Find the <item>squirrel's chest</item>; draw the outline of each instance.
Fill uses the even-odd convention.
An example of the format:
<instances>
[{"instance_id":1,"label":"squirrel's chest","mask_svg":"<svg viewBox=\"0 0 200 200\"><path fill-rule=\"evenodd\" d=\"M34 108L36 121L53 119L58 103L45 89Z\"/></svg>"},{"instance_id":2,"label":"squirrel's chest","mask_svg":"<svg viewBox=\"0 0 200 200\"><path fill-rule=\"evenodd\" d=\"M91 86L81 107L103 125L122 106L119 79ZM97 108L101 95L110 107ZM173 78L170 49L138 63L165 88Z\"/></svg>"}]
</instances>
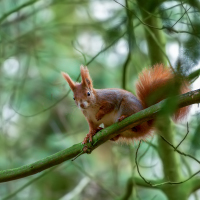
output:
<instances>
[{"instance_id":1,"label":"squirrel's chest","mask_svg":"<svg viewBox=\"0 0 200 200\"><path fill-rule=\"evenodd\" d=\"M85 117L89 120L93 122L94 124L99 125L103 123L105 127L109 126L111 125L117 121L117 112L113 110L113 111L109 113L104 115L101 120L97 121L96 116L97 112L98 114L99 108L94 109L94 108L92 109L88 109L88 110L84 112Z\"/></svg>"},{"instance_id":2,"label":"squirrel's chest","mask_svg":"<svg viewBox=\"0 0 200 200\"><path fill-rule=\"evenodd\" d=\"M100 120L102 124L103 122L105 128L106 127L107 127L111 125L117 121L118 117L118 113L115 111L113 111L105 115L104 116L101 120Z\"/></svg>"}]
</instances>

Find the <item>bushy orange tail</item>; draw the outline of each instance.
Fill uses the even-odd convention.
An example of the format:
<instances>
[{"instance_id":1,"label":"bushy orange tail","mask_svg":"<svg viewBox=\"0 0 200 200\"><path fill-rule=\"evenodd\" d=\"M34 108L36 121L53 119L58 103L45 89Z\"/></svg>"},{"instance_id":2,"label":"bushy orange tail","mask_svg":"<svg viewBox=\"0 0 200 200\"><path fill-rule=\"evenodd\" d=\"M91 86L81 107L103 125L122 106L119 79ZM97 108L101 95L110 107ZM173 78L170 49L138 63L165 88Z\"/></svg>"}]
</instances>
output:
<instances>
[{"instance_id":1,"label":"bushy orange tail","mask_svg":"<svg viewBox=\"0 0 200 200\"><path fill-rule=\"evenodd\" d=\"M139 100L140 100L142 104L144 109L159 102L164 99L168 97L172 94L173 89L177 88L177 81L171 69L163 66L162 64L158 64L156 65L150 69L145 69L141 74L139 77L138 83L136 84L137 96ZM178 109L175 114L174 116L175 120L178 120L186 116L189 110L189 107L183 107L185 108ZM185 82L182 82L178 92L180 95L189 91L188 83L187 85Z\"/></svg>"}]
</instances>

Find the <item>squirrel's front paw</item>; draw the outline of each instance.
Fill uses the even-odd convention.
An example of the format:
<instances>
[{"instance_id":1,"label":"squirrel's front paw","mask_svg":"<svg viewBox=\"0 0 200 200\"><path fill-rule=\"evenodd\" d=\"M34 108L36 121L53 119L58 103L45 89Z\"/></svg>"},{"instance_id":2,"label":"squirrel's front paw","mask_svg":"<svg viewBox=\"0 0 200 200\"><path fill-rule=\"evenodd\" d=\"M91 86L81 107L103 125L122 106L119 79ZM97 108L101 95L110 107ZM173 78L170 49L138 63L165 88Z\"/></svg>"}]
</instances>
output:
<instances>
[{"instance_id":1,"label":"squirrel's front paw","mask_svg":"<svg viewBox=\"0 0 200 200\"><path fill-rule=\"evenodd\" d=\"M98 115L98 113L95 117L97 121L101 120L102 119L101 115Z\"/></svg>"},{"instance_id":2,"label":"squirrel's front paw","mask_svg":"<svg viewBox=\"0 0 200 200\"><path fill-rule=\"evenodd\" d=\"M88 141L89 138L89 142L92 142L92 138L93 134L92 133L88 133L84 139L82 143L82 144L86 144Z\"/></svg>"},{"instance_id":3,"label":"squirrel's front paw","mask_svg":"<svg viewBox=\"0 0 200 200\"><path fill-rule=\"evenodd\" d=\"M86 136L81 144L86 144L88 139L88 137Z\"/></svg>"}]
</instances>

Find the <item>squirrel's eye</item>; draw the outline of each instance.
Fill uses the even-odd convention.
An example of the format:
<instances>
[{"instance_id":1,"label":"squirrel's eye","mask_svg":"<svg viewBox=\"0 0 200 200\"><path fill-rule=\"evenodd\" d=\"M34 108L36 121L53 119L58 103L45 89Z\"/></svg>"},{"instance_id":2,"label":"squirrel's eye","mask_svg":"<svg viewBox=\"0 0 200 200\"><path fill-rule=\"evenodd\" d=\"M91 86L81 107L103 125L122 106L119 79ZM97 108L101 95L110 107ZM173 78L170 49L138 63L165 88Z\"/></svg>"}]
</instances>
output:
<instances>
[{"instance_id":1,"label":"squirrel's eye","mask_svg":"<svg viewBox=\"0 0 200 200\"><path fill-rule=\"evenodd\" d=\"M89 93L88 91L87 96L90 96L90 92Z\"/></svg>"},{"instance_id":2,"label":"squirrel's eye","mask_svg":"<svg viewBox=\"0 0 200 200\"><path fill-rule=\"evenodd\" d=\"M73 97L73 100L75 100L75 97Z\"/></svg>"}]
</instances>

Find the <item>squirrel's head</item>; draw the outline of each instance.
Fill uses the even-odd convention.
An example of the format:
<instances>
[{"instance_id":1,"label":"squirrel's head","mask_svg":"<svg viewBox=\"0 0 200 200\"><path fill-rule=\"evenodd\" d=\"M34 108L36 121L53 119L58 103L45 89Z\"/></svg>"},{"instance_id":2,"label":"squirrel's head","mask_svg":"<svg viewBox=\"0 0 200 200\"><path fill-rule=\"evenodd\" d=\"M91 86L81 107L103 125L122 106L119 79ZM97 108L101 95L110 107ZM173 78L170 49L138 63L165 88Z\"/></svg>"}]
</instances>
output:
<instances>
[{"instance_id":1,"label":"squirrel's head","mask_svg":"<svg viewBox=\"0 0 200 200\"><path fill-rule=\"evenodd\" d=\"M70 87L73 92L74 96L73 98L80 109L86 109L95 103L95 92L93 88L92 80L90 77L89 72L87 68L81 65L80 69L81 73L81 77L82 79L81 83L76 83L71 79L69 75L63 72L62 73L63 76L68 83Z\"/></svg>"}]
</instances>

